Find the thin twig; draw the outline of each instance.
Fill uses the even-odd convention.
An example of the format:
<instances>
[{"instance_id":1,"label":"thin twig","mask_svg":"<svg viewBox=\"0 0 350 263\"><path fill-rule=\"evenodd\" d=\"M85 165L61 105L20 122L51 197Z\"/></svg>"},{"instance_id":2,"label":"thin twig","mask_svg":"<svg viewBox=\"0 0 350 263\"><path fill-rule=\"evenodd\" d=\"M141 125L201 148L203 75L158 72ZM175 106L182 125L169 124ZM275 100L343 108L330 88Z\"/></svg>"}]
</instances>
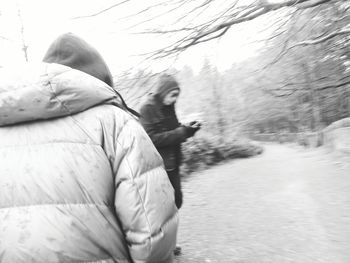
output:
<instances>
[{"instance_id":1,"label":"thin twig","mask_svg":"<svg viewBox=\"0 0 350 263\"><path fill-rule=\"evenodd\" d=\"M79 16L71 18L73 20L79 19L86 18L94 17L106 12L114 8L126 3L127 2L131 1L129 0L125 0L121 2L120 2L109 7L95 13L88 15L83 16Z\"/></svg>"}]
</instances>

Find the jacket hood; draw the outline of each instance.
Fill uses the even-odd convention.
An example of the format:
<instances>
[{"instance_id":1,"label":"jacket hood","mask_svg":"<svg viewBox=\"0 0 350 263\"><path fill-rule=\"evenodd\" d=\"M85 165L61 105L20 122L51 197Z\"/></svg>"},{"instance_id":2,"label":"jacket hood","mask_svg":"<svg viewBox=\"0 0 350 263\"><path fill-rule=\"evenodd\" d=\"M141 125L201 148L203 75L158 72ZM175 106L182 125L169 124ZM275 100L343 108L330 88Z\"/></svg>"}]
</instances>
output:
<instances>
[{"instance_id":1,"label":"jacket hood","mask_svg":"<svg viewBox=\"0 0 350 263\"><path fill-rule=\"evenodd\" d=\"M97 78L83 72L63 65L55 64L40 63L39 65L28 64L21 68L16 67L16 70L6 69L0 69L0 126L20 123L30 121L49 119L71 115L80 112L97 105L106 103L120 105L120 100L113 88Z\"/></svg>"},{"instance_id":2,"label":"jacket hood","mask_svg":"<svg viewBox=\"0 0 350 263\"><path fill-rule=\"evenodd\" d=\"M178 83L176 79L172 76L167 74L164 74L160 76L158 80L158 83L154 92L154 95L159 101L163 101L164 98L170 91L175 90L180 90L179 84Z\"/></svg>"},{"instance_id":3,"label":"jacket hood","mask_svg":"<svg viewBox=\"0 0 350 263\"><path fill-rule=\"evenodd\" d=\"M67 66L84 72L99 79L104 82L108 85L113 87L113 79L110 71L107 65L97 50L90 45L85 41L77 36L71 33L67 33L60 36L51 44L44 57L42 61L49 63L55 63Z\"/></svg>"}]
</instances>

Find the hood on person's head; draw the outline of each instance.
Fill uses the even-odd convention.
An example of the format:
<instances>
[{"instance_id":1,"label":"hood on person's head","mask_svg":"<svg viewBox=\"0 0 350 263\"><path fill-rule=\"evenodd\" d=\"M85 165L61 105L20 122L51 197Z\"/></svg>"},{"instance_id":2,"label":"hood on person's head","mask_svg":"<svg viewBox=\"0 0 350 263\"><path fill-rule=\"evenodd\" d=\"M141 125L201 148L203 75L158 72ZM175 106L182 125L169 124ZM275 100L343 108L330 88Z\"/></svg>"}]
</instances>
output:
<instances>
[{"instance_id":1,"label":"hood on person's head","mask_svg":"<svg viewBox=\"0 0 350 263\"><path fill-rule=\"evenodd\" d=\"M180 90L179 84L173 76L166 74L164 74L159 77L159 78L157 87L154 93L162 102L164 98L169 92L170 92L174 90Z\"/></svg>"},{"instance_id":2,"label":"hood on person's head","mask_svg":"<svg viewBox=\"0 0 350 263\"><path fill-rule=\"evenodd\" d=\"M71 33L67 33L58 37L51 45L45 55L43 59L44 62L61 64L84 72L90 75L99 79L107 84L113 88L113 79L109 69L107 65L98 51L82 39L75 35Z\"/></svg>"}]
</instances>

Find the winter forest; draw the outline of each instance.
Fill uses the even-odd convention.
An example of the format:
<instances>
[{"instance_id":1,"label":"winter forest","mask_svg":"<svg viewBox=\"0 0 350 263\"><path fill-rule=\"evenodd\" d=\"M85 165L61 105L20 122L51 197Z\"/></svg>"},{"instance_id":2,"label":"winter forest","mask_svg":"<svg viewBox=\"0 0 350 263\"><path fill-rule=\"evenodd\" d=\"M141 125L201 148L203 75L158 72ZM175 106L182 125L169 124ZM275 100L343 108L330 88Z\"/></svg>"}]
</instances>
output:
<instances>
[{"instance_id":1,"label":"winter forest","mask_svg":"<svg viewBox=\"0 0 350 263\"><path fill-rule=\"evenodd\" d=\"M350 77L349 43L350 25L349 3L345 1L321 1L326 3L317 5L311 8L300 9L292 7L279 12L272 12L273 19L265 26L273 32L267 39L259 40L265 42L257 55L242 62L232 64L230 68L224 71L219 71L215 65L208 60L204 61L199 71L195 73L188 65L179 70L172 69L180 79L183 89L179 109L185 115L192 113L200 115L206 121L208 130L213 131L223 138L232 133L273 133L284 132L295 133L309 131L318 131L335 121L350 116L350 95L349 91ZM118 78L117 87L128 87L124 94L131 103L137 107L137 100L152 89L152 81L147 77L153 74L147 71L139 71L135 75Z\"/></svg>"},{"instance_id":2,"label":"winter forest","mask_svg":"<svg viewBox=\"0 0 350 263\"><path fill-rule=\"evenodd\" d=\"M154 77L160 72L170 72L175 74L181 83L182 91L179 104L177 108L181 117L185 120L188 116L195 116L204 122L203 130L214 134L223 140L230 135L248 137L259 134L317 132L335 121L349 116L350 112L349 86L350 82L349 38L350 32L350 3L345 0L221 1L207 0L203 1L170 0L166 1L151 1L147 4L137 5L131 1L115 1L67 12L67 20L72 24L85 25L85 29L98 22L104 24L103 33L110 31L118 23L144 39L154 39L158 43L144 48L130 68L112 69L115 80L115 87L125 98L126 102L137 110L144 97L151 92L154 85ZM34 43L29 44L30 25L26 19L29 15L24 2L18 2L13 11L12 15L16 25L16 32L10 34L0 27L0 43L3 49L15 42L17 49L25 60L30 61ZM220 69L207 51L220 48L219 41L226 43L226 60L230 60L230 44L237 41L235 33L240 30L251 32L245 45L249 48L251 44L258 46L253 54L239 61L232 60L225 69ZM183 57L190 57L193 50L200 52L200 65L195 70L189 62L174 66L177 60ZM5 7L0 7L0 20L9 15ZM161 62L163 66L156 68L150 66ZM118 38L110 32L109 39ZM109 24L112 16L114 23ZM119 60L112 57L108 60Z\"/></svg>"}]
</instances>

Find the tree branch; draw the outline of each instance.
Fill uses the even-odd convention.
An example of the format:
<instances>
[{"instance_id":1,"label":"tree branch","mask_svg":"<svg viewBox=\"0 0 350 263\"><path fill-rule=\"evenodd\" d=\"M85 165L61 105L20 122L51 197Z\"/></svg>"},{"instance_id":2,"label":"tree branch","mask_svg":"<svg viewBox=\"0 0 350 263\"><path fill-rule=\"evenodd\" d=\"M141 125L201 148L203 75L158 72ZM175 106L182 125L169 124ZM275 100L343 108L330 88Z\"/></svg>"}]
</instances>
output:
<instances>
[{"instance_id":1,"label":"tree branch","mask_svg":"<svg viewBox=\"0 0 350 263\"><path fill-rule=\"evenodd\" d=\"M29 61L28 56L28 46L25 41L24 32L24 25L22 17L21 10L19 6L17 6L17 15L18 15L21 28L20 29L22 45L22 50L24 54L24 57L27 63Z\"/></svg>"},{"instance_id":2,"label":"tree branch","mask_svg":"<svg viewBox=\"0 0 350 263\"><path fill-rule=\"evenodd\" d=\"M160 6L164 5L164 2L156 4L155 4L135 13L122 17L116 20L118 21L128 19L133 17L138 16L151 10L152 9L153 9Z\"/></svg>"},{"instance_id":3,"label":"tree branch","mask_svg":"<svg viewBox=\"0 0 350 263\"><path fill-rule=\"evenodd\" d=\"M333 0L320 0L316 1L310 1L311 3L309 4L301 5L297 8L301 9L305 9L315 7L322 4L332 1Z\"/></svg>"},{"instance_id":4,"label":"tree branch","mask_svg":"<svg viewBox=\"0 0 350 263\"><path fill-rule=\"evenodd\" d=\"M323 37L317 38L310 40L308 40L297 43L290 47L290 49L291 49L298 46L303 46L319 44L333 38L337 36L346 34L350 34L350 27L349 29L345 29L339 30L335 32L333 32Z\"/></svg>"},{"instance_id":5,"label":"tree branch","mask_svg":"<svg viewBox=\"0 0 350 263\"><path fill-rule=\"evenodd\" d=\"M151 21L163 16L172 12L180 8L187 3L185 2L187 1L178 1L181 3L177 6L172 8L173 9L168 10L164 13L161 13L155 16L149 18L145 20L143 20L127 28L130 29L134 28L140 25L141 24L143 24Z\"/></svg>"},{"instance_id":6,"label":"tree branch","mask_svg":"<svg viewBox=\"0 0 350 263\"><path fill-rule=\"evenodd\" d=\"M276 10L286 7L294 7L298 9L303 9L312 7L333 1L340 1L338 0L320 0L316 1L310 0L288 0L281 3L265 3L260 1L259 4L249 5L251 6L240 7L236 8L228 21L215 25L210 28L200 28L197 27L193 28L193 32L186 37L182 38L177 44L173 45L173 47L168 49L165 48L159 51L153 52L156 53L161 52L167 55L183 51L189 47L221 37L234 25L242 23L253 20L259 17ZM191 28L184 28L182 29L177 29L176 32L191 31ZM174 30L170 30L168 31L161 31L164 33L174 33ZM216 23L206 24L206 27Z\"/></svg>"},{"instance_id":7,"label":"tree branch","mask_svg":"<svg viewBox=\"0 0 350 263\"><path fill-rule=\"evenodd\" d=\"M11 40L5 37L1 36L0 35L0 39L8 41L12 41Z\"/></svg>"},{"instance_id":8,"label":"tree branch","mask_svg":"<svg viewBox=\"0 0 350 263\"><path fill-rule=\"evenodd\" d=\"M98 12L94 13L90 15L81 16L70 18L73 20L77 19L88 18L92 17L97 16L110 10L123 4L126 4L124 3L131 1L129 0L125 0L121 2L120 2L109 7Z\"/></svg>"},{"instance_id":9,"label":"tree branch","mask_svg":"<svg viewBox=\"0 0 350 263\"><path fill-rule=\"evenodd\" d=\"M324 90L333 88L337 88L345 86L350 84L350 80L347 81L338 83L330 85L328 85L318 88L315 89L317 90Z\"/></svg>"}]
</instances>

